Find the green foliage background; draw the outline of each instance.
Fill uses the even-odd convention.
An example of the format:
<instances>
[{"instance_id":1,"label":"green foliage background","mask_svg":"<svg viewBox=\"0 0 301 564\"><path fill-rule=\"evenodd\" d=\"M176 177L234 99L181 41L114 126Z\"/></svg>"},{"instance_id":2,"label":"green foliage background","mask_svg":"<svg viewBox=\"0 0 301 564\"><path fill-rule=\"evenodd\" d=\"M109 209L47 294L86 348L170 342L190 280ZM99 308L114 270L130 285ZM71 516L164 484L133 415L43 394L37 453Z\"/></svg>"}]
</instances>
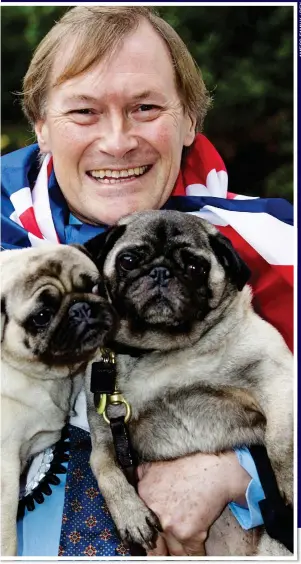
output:
<instances>
[{"instance_id":1,"label":"green foliage background","mask_svg":"<svg viewBox=\"0 0 301 564\"><path fill-rule=\"evenodd\" d=\"M293 6L207 6L171 6L158 8L161 14L177 31L187 45L202 70L205 82L214 99L214 104L206 119L204 132L218 149L226 164L229 175L229 189L234 192L265 197L277 195L293 201ZM39 41L66 10L67 6L2 6L1 12L2 30L2 154L34 142L34 137L22 115L19 97L14 93L21 90L21 83L33 52Z\"/></svg>"}]
</instances>

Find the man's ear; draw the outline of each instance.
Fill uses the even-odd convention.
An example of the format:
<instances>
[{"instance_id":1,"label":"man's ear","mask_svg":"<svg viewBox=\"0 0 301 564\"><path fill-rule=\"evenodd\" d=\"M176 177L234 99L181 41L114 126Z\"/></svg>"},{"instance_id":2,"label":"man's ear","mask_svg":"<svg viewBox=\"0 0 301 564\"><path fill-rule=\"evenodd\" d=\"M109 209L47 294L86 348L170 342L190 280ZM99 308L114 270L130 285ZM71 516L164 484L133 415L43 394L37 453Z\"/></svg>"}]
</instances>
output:
<instances>
[{"instance_id":1,"label":"man's ear","mask_svg":"<svg viewBox=\"0 0 301 564\"><path fill-rule=\"evenodd\" d=\"M184 138L183 143L184 147L190 147L195 139L196 131L196 118L187 114L185 118L186 122L185 125L186 129Z\"/></svg>"},{"instance_id":2,"label":"man's ear","mask_svg":"<svg viewBox=\"0 0 301 564\"><path fill-rule=\"evenodd\" d=\"M126 229L126 225L120 225L116 226L110 227L107 231L96 236L84 244L85 249L87 250L93 260L100 270L102 269L104 262L108 254L114 246L116 242L124 233Z\"/></svg>"},{"instance_id":3,"label":"man's ear","mask_svg":"<svg viewBox=\"0 0 301 564\"><path fill-rule=\"evenodd\" d=\"M45 120L39 120L36 122L34 127L38 143L40 150L43 153L47 153L51 151L49 139L49 132L48 127Z\"/></svg>"},{"instance_id":4,"label":"man's ear","mask_svg":"<svg viewBox=\"0 0 301 564\"><path fill-rule=\"evenodd\" d=\"M230 240L221 234L219 233L216 235L209 235L209 242L214 253L218 261L223 267L231 282L236 286L239 291L241 291L251 276L251 271L234 248Z\"/></svg>"}]
</instances>

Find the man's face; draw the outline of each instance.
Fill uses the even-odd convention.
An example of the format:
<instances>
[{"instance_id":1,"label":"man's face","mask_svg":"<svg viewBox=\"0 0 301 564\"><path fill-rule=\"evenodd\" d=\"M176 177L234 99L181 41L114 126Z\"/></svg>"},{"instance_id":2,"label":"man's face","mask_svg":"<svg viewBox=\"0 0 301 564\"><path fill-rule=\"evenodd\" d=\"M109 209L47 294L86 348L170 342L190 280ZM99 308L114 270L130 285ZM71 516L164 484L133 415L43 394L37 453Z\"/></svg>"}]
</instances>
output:
<instances>
[{"instance_id":1,"label":"man's face","mask_svg":"<svg viewBox=\"0 0 301 564\"><path fill-rule=\"evenodd\" d=\"M72 212L81 220L96 223L114 224L122 217L136 211L161 208L171 193L178 175L183 147L191 145L195 135L195 123L184 112L177 93L171 58L165 43L147 22L142 22L136 31L126 38L114 55L100 62L91 69L50 89L47 102L46 117L36 123L36 132L41 151L52 153L57 180ZM67 48L54 67L54 81L64 67L70 53Z\"/></svg>"}]
</instances>

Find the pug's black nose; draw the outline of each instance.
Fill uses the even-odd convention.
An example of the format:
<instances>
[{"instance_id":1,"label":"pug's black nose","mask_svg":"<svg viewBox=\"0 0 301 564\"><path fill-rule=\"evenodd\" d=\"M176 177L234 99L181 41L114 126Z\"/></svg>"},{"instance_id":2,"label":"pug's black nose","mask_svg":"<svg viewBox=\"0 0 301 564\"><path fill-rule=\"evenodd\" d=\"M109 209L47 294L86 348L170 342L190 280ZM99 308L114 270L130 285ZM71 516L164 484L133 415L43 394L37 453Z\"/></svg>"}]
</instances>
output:
<instances>
[{"instance_id":1,"label":"pug's black nose","mask_svg":"<svg viewBox=\"0 0 301 564\"><path fill-rule=\"evenodd\" d=\"M92 312L91 308L89 304L85 302L77 302L70 307L68 314L69 314L69 318L77 322L86 321L91 318L92 314Z\"/></svg>"},{"instance_id":2,"label":"pug's black nose","mask_svg":"<svg viewBox=\"0 0 301 564\"><path fill-rule=\"evenodd\" d=\"M163 267L155 267L149 274L151 278L152 278L156 281L155 282L161 286L167 286L168 282L168 281L171 277L170 271L167 268Z\"/></svg>"}]
</instances>

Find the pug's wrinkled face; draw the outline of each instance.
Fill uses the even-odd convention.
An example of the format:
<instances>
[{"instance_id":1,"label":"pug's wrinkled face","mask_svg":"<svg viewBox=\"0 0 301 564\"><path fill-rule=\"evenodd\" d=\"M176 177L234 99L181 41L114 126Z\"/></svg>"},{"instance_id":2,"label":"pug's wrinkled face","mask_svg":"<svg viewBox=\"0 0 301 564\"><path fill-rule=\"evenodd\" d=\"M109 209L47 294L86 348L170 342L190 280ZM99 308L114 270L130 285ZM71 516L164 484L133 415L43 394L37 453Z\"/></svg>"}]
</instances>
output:
<instances>
[{"instance_id":1,"label":"pug's wrinkled face","mask_svg":"<svg viewBox=\"0 0 301 564\"><path fill-rule=\"evenodd\" d=\"M144 345L154 341L154 333L158 338L155 345L160 347L160 335L173 337L181 335L189 338L200 333L196 329L208 319L213 312L221 311L245 284L249 276L249 270L234 250L230 242L226 239L210 224L195 216L175 211L151 211L136 213L120 221L119 226L108 233L105 242L101 235L88 243L88 249L102 268L108 294L122 321L121 325L127 334L137 338L136 343L142 338ZM146 334L153 337L147 341Z\"/></svg>"},{"instance_id":2,"label":"pug's wrinkled face","mask_svg":"<svg viewBox=\"0 0 301 564\"><path fill-rule=\"evenodd\" d=\"M43 363L49 365L71 365L85 359L111 336L115 329L116 317L112 306L103 298L91 292L100 280L99 271L90 258L78 248L67 246L50 245L46 247L25 249L18 251L5 251L1 253L1 274L2 280L1 291L2 313L2 354L16 359Z\"/></svg>"}]
</instances>

